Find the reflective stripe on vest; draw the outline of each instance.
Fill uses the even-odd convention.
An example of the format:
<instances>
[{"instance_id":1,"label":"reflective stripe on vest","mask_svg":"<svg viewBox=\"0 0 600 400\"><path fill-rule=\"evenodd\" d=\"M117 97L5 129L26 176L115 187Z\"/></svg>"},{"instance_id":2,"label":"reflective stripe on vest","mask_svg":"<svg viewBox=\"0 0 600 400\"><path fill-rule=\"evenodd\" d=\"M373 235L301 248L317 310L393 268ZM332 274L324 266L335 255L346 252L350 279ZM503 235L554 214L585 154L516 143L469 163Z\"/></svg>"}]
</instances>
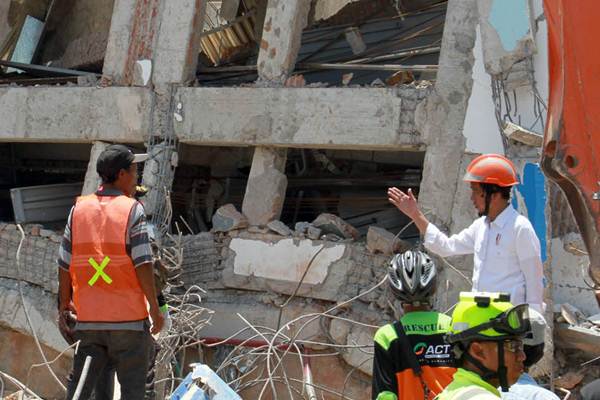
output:
<instances>
[{"instance_id":1,"label":"reflective stripe on vest","mask_svg":"<svg viewBox=\"0 0 600 400\"><path fill-rule=\"evenodd\" d=\"M133 263L126 249L126 238L129 216L136 201L123 195L119 196L102 196L90 195L78 197L71 221L72 260L69 270L72 279L73 299L79 321L92 322L121 322L142 320L148 317L146 300L138 280Z\"/></svg>"}]
</instances>

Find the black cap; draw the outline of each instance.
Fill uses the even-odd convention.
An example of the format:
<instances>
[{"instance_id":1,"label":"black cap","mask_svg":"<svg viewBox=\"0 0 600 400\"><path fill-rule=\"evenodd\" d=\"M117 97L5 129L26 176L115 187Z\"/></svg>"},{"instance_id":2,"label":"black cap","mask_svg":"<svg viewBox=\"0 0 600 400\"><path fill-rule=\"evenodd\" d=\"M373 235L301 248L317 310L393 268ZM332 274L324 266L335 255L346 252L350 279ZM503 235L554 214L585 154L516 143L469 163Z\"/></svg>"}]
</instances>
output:
<instances>
[{"instance_id":1,"label":"black cap","mask_svg":"<svg viewBox=\"0 0 600 400\"><path fill-rule=\"evenodd\" d=\"M148 159L148 154L135 154L125 146L117 144L108 146L98 157L96 168L98 173L104 182L110 182L115 180L118 174L121 169L129 169L132 163L142 162Z\"/></svg>"}]
</instances>

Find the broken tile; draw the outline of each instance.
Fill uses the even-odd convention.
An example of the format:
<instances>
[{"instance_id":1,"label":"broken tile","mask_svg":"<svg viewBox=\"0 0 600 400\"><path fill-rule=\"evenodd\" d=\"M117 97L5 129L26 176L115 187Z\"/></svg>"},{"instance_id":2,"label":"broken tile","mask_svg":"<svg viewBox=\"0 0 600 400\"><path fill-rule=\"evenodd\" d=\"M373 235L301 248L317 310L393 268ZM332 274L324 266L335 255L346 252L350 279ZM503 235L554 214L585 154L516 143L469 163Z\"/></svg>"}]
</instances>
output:
<instances>
[{"instance_id":1,"label":"broken tile","mask_svg":"<svg viewBox=\"0 0 600 400\"><path fill-rule=\"evenodd\" d=\"M289 227L279 220L273 220L273 221L268 222L267 227L273 231L283 236L289 236L293 233Z\"/></svg>"},{"instance_id":2,"label":"broken tile","mask_svg":"<svg viewBox=\"0 0 600 400\"><path fill-rule=\"evenodd\" d=\"M236 229L244 228L248 226L248 221L246 217L238 211L235 208L232 204L228 204L219 208L213 216L212 219L213 227L212 232L227 232Z\"/></svg>"},{"instance_id":3,"label":"broken tile","mask_svg":"<svg viewBox=\"0 0 600 400\"><path fill-rule=\"evenodd\" d=\"M344 238L349 239L358 239L360 235L357 229L351 225L344 221L339 217L335 215L327 213L323 213L318 216L312 223L312 225L320 229L325 233L332 233Z\"/></svg>"}]
</instances>

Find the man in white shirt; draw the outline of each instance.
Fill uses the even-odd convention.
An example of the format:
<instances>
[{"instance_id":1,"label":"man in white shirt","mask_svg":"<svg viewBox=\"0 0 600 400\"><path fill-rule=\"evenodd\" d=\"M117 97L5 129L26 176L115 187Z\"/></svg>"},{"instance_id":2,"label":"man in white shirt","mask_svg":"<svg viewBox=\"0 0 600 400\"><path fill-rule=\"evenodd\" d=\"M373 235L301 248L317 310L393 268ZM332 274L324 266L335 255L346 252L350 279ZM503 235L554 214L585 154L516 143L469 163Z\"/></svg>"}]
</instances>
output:
<instances>
[{"instance_id":1,"label":"man in white shirt","mask_svg":"<svg viewBox=\"0 0 600 400\"><path fill-rule=\"evenodd\" d=\"M405 193L394 187L388 189L388 200L402 212L411 218L423 236L425 247L442 257L470 254L474 254L473 286L472 290L480 292L507 292L511 294L511 302L516 305L526 303L541 312L543 308L543 276L540 243L531 224L527 218L519 214L510 204L510 194L512 186L518 184L515 168L511 161L502 156L494 154L485 154L474 159L468 167L464 179L471 184L471 199L480 216L470 226L459 233L449 237L443 233L425 217L418 207L417 201L410 189Z\"/></svg>"}]
</instances>

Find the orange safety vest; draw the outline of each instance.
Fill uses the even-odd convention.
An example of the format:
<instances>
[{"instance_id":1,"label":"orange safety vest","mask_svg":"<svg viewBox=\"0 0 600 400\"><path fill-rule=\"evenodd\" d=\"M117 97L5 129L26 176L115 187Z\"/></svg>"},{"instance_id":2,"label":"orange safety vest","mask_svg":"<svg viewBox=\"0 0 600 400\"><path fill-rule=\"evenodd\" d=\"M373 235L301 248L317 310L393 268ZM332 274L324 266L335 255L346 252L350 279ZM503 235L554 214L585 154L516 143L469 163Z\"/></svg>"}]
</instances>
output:
<instances>
[{"instance_id":1,"label":"orange safety vest","mask_svg":"<svg viewBox=\"0 0 600 400\"><path fill-rule=\"evenodd\" d=\"M71 220L72 257L69 271L73 288L73 300L79 321L92 322L119 322L143 320L148 317L146 298L139 283L132 260L126 250L126 238L129 215L136 201L124 195L116 196L100 196L92 195L78 197Z\"/></svg>"}]
</instances>

